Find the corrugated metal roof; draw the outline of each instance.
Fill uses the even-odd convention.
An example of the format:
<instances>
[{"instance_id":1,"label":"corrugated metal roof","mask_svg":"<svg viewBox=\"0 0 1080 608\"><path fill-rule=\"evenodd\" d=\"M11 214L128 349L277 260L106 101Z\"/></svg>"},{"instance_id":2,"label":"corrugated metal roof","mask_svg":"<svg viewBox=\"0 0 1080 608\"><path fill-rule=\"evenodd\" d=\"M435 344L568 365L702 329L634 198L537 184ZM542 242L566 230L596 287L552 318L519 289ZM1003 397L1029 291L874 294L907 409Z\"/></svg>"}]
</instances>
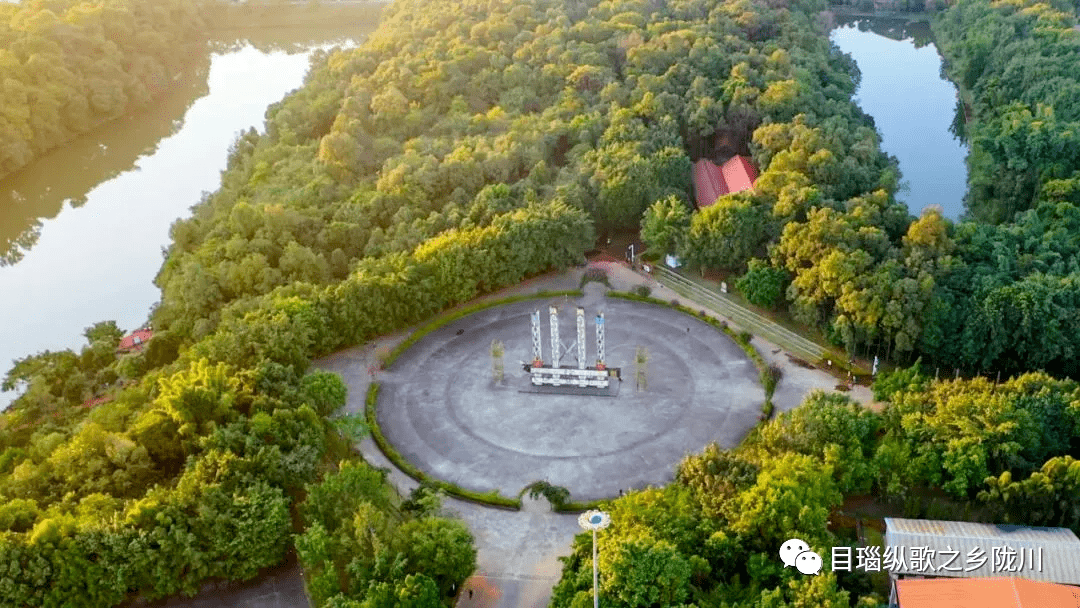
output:
<instances>
[{"instance_id":1,"label":"corrugated metal roof","mask_svg":"<svg viewBox=\"0 0 1080 608\"><path fill-rule=\"evenodd\" d=\"M892 568L881 567L896 574L961 577L1018 577L1064 584L1080 585L1080 539L1069 529L951 521L886 518L885 544L904 556L903 564L894 560ZM913 555L922 556L913 564L911 559ZM943 563L954 557L949 566Z\"/></svg>"}]
</instances>

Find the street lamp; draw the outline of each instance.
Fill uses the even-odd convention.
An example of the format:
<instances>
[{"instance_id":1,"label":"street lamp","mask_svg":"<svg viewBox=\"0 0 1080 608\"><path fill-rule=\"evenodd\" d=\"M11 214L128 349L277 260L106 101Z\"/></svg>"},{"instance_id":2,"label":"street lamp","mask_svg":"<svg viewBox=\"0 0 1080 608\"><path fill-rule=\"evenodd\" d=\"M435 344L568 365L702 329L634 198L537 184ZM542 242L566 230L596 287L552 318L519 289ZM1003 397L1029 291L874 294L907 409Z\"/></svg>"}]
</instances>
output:
<instances>
[{"instance_id":1,"label":"street lamp","mask_svg":"<svg viewBox=\"0 0 1080 608\"><path fill-rule=\"evenodd\" d=\"M597 549L597 531L606 528L610 523L610 517L607 513L595 510L591 510L581 514L578 519L579 525L586 530L591 530L593 534L593 572L594 594L594 608L598 608L598 572Z\"/></svg>"}]
</instances>

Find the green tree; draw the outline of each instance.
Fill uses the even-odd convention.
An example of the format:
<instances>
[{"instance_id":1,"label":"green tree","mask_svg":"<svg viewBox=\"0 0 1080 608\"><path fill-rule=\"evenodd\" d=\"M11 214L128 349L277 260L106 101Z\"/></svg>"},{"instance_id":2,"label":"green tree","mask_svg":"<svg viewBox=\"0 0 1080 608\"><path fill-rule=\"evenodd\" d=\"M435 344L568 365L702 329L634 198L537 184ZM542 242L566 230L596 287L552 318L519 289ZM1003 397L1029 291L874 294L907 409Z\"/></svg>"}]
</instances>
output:
<instances>
[{"instance_id":1,"label":"green tree","mask_svg":"<svg viewBox=\"0 0 1080 608\"><path fill-rule=\"evenodd\" d=\"M748 263L748 271L736 281L736 287L753 305L769 308L775 308L781 301L787 276L784 270L772 267L767 261L752 258Z\"/></svg>"},{"instance_id":2,"label":"green tree","mask_svg":"<svg viewBox=\"0 0 1080 608\"><path fill-rule=\"evenodd\" d=\"M1080 507L1074 499L1080 489L1080 462L1069 456L1060 456L1048 460L1041 468L1026 479L1014 482L1010 471L986 478L988 489L979 492L979 498L997 509L1007 520L1028 525L1036 525L1075 528L1080 524Z\"/></svg>"},{"instance_id":3,"label":"green tree","mask_svg":"<svg viewBox=\"0 0 1080 608\"><path fill-rule=\"evenodd\" d=\"M476 550L473 545L473 537L464 524L459 521L428 517L407 522L397 530L395 548L407 556L407 572L414 574L421 574L434 581L442 595L449 595L453 589L461 585L476 569Z\"/></svg>"},{"instance_id":4,"label":"green tree","mask_svg":"<svg viewBox=\"0 0 1080 608\"><path fill-rule=\"evenodd\" d=\"M119 345L119 343L124 334L117 326L115 321L103 321L93 325L85 330L84 334L90 344L100 342L104 343L113 348Z\"/></svg>"},{"instance_id":5,"label":"green tree","mask_svg":"<svg viewBox=\"0 0 1080 608\"><path fill-rule=\"evenodd\" d=\"M643 214L641 225L641 238L650 250L663 255L675 252L679 250L691 224L690 210L685 202L679 197L674 194L654 203Z\"/></svg>"},{"instance_id":6,"label":"green tree","mask_svg":"<svg viewBox=\"0 0 1080 608\"><path fill-rule=\"evenodd\" d=\"M605 572L602 593L623 605L633 607L676 606L681 604L689 597L692 568L684 556L670 543L647 538L621 540L612 546L607 544L600 563Z\"/></svg>"},{"instance_id":7,"label":"green tree","mask_svg":"<svg viewBox=\"0 0 1080 608\"><path fill-rule=\"evenodd\" d=\"M766 209L755 203L752 197L740 193L723 197L714 204L703 209L693 216L680 256L689 264L701 268L717 268L732 269L741 267L757 252L767 237L769 228Z\"/></svg>"}]
</instances>

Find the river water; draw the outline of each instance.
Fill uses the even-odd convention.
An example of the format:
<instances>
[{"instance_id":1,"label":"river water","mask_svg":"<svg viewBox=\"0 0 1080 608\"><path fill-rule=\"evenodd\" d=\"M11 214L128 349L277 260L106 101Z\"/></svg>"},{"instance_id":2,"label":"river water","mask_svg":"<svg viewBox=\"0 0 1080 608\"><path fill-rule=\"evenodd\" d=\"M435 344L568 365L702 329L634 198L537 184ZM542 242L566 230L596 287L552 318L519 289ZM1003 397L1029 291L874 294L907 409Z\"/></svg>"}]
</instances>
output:
<instances>
[{"instance_id":1,"label":"river water","mask_svg":"<svg viewBox=\"0 0 1080 608\"><path fill-rule=\"evenodd\" d=\"M942 60L933 42L928 24L881 18L858 18L839 23L829 36L839 48L853 57L863 76L856 96L860 107L873 118L882 137L882 149L898 159L904 187L897 195L917 217L927 206L938 205L946 217L955 220L963 214L963 199L967 188L966 146L949 131L958 107L956 85L941 77Z\"/></svg>"},{"instance_id":2,"label":"river water","mask_svg":"<svg viewBox=\"0 0 1080 608\"><path fill-rule=\"evenodd\" d=\"M160 294L153 281L163 261L162 250L169 242L169 227L176 218L186 217L205 192L217 191L228 150L239 132L254 126L262 130L266 108L303 84L312 53L318 48L353 45L376 26L375 22L365 29L352 28L349 38L313 36L308 29L268 38L260 34L255 47L245 40L217 44L225 51L207 54L174 82L168 94L148 110L111 123L38 160L0 183L0 378L16 359L46 350L79 349L85 342L84 329L101 320L115 320L121 328L131 330L143 324ZM0 410L15 398L14 392L0 393Z\"/></svg>"}]
</instances>

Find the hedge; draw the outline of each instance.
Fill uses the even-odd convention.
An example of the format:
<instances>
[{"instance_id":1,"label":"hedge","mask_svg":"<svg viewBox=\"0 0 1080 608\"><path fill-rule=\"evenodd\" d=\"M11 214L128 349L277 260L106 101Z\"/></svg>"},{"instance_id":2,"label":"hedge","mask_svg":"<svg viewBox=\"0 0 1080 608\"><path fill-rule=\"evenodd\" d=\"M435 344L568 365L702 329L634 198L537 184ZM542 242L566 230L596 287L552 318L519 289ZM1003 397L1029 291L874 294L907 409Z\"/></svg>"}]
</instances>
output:
<instances>
[{"instance_id":1,"label":"hedge","mask_svg":"<svg viewBox=\"0 0 1080 608\"><path fill-rule=\"evenodd\" d=\"M369 388L365 408L366 419L371 429L371 434L379 448L396 467L420 483L425 483L442 490L448 494L459 498L484 505L513 510L520 510L522 500L509 498L499 495L497 490L487 493L481 493L468 490L451 483L431 477L421 471L405 459L386 439L378 425L376 411L380 383L372 382Z\"/></svg>"}]
</instances>

